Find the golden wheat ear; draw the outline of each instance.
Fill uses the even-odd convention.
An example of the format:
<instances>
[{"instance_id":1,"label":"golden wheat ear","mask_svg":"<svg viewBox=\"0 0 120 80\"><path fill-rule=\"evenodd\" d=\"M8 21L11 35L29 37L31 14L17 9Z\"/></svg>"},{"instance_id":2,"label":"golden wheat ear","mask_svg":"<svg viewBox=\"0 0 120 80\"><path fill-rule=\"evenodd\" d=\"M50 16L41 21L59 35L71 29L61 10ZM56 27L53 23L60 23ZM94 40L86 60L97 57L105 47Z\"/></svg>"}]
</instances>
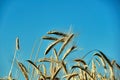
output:
<instances>
[{"instance_id":1,"label":"golden wheat ear","mask_svg":"<svg viewBox=\"0 0 120 80\"><path fill-rule=\"evenodd\" d=\"M115 76L113 68L113 64L112 66L111 62L103 52L99 50L96 51L98 51L98 55L99 53L104 60L105 60L108 65L110 72L110 79L115 80Z\"/></svg>"},{"instance_id":2,"label":"golden wheat ear","mask_svg":"<svg viewBox=\"0 0 120 80\"><path fill-rule=\"evenodd\" d=\"M26 68L21 62L17 62L18 65L24 76L26 80L29 80L28 76L28 72Z\"/></svg>"},{"instance_id":3,"label":"golden wheat ear","mask_svg":"<svg viewBox=\"0 0 120 80\"><path fill-rule=\"evenodd\" d=\"M65 53L62 58L62 60L66 60L65 59L72 51L76 49L76 46L73 46L69 48Z\"/></svg>"},{"instance_id":4,"label":"golden wheat ear","mask_svg":"<svg viewBox=\"0 0 120 80\"><path fill-rule=\"evenodd\" d=\"M84 67L85 70L86 68L87 70L88 66L84 60L82 59L76 59L73 61L77 62L82 63Z\"/></svg>"},{"instance_id":5,"label":"golden wheat ear","mask_svg":"<svg viewBox=\"0 0 120 80\"><path fill-rule=\"evenodd\" d=\"M17 36L16 41L16 50L19 50L20 49L19 42L19 38Z\"/></svg>"},{"instance_id":6,"label":"golden wheat ear","mask_svg":"<svg viewBox=\"0 0 120 80\"><path fill-rule=\"evenodd\" d=\"M71 41L74 36L74 34L70 34L69 36L65 38L66 40L65 41L61 47L58 53L58 56L60 56L60 55L64 49L67 44Z\"/></svg>"},{"instance_id":7,"label":"golden wheat ear","mask_svg":"<svg viewBox=\"0 0 120 80\"><path fill-rule=\"evenodd\" d=\"M64 38L63 38L56 40L56 41L49 45L45 51L45 53L43 54L47 55L50 50L58 43L64 40Z\"/></svg>"},{"instance_id":8,"label":"golden wheat ear","mask_svg":"<svg viewBox=\"0 0 120 80\"><path fill-rule=\"evenodd\" d=\"M35 63L30 60L25 60L30 63L35 70L36 70L37 74L40 74L45 80L45 77L41 71L39 69Z\"/></svg>"},{"instance_id":9,"label":"golden wheat ear","mask_svg":"<svg viewBox=\"0 0 120 80\"><path fill-rule=\"evenodd\" d=\"M43 36L42 39L47 40L51 40L55 41L59 39L55 37L45 36Z\"/></svg>"},{"instance_id":10,"label":"golden wheat ear","mask_svg":"<svg viewBox=\"0 0 120 80\"><path fill-rule=\"evenodd\" d=\"M62 32L54 31L49 31L48 34L55 34L56 35L65 37L68 36L68 35Z\"/></svg>"},{"instance_id":11,"label":"golden wheat ear","mask_svg":"<svg viewBox=\"0 0 120 80\"><path fill-rule=\"evenodd\" d=\"M8 75L9 77L12 72L12 68L13 70L14 62L16 57L17 49L18 51L20 47L19 44L19 38L17 36L16 41L16 48L14 54L14 55L11 66L11 67Z\"/></svg>"},{"instance_id":12,"label":"golden wheat ear","mask_svg":"<svg viewBox=\"0 0 120 80\"><path fill-rule=\"evenodd\" d=\"M94 79L92 75L91 76L91 72L87 69L86 69L81 66L72 66L71 69L78 68L85 72L87 74L93 79Z\"/></svg>"}]
</instances>

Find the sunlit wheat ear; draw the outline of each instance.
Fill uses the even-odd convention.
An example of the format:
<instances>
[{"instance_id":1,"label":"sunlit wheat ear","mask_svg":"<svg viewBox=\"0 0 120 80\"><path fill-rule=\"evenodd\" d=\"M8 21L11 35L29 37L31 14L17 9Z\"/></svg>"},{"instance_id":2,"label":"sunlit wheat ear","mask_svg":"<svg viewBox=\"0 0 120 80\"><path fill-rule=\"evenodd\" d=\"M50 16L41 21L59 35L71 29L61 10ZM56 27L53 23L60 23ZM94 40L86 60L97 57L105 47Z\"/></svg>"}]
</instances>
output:
<instances>
[{"instance_id":1,"label":"sunlit wheat ear","mask_svg":"<svg viewBox=\"0 0 120 80\"><path fill-rule=\"evenodd\" d=\"M78 68L85 72L93 79L93 76L92 76L90 71L89 70L84 68L81 66L72 66L71 69Z\"/></svg>"},{"instance_id":2,"label":"sunlit wheat ear","mask_svg":"<svg viewBox=\"0 0 120 80\"><path fill-rule=\"evenodd\" d=\"M112 67L111 62L106 56L104 53L98 50L101 55L106 61L108 64L108 65Z\"/></svg>"},{"instance_id":3,"label":"sunlit wheat ear","mask_svg":"<svg viewBox=\"0 0 120 80\"><path fill-rule=\"evenodd\" d=\"M16 41L16 50L19 50L20 49L19 42L19 38L17 36Z\"/></svg>"},{"instance_id":4,"label":"sunlit wheat ear","mask_svg":"<svg viewBox=\"0 0 120 80\"><path fill-rule=\"evenodd\" d=\"M108 63L110 72L110 79L115 80L115 77L113 69L113 65L111 65L111 61L106 57L104 53L99 50L96 50L99 52L103 59L105 59L106 63Z\"/></svg>"},{"instance_id":5,"label":"sunlit wheat ear","mask_svg":"<svg viewBox=\"0 0 120 80\"><path fill-rule=\"evenodd\" d=\"M56 41L49 45L45 51L44 55L45 53L45 55L48 54L49 51L58 43L64 40L64 38L63 38L56 40Z\"/></svg>"},{"instance_id":6,"label":"sunlit wheat ear","mask_svg":"<svg viewBox=\"0 0 120 80\"><path fill-rule=\"evenodd\" d=\"M54 31L49 31L48 34L54 34L59 36L63 36L64 37L68 35L62 32Z\"/></svg>"},{"instance_id":7,"label":"sunlit wheat ear","mask_svg":"<svg viewBox=\"0 0 120 80\"><path fill-rule=\"evenodd\" d=\"M55 37L53 37L47 36L43 36L42 39L49 40L54 40L55 41L59 39Z\"/></svg>"},{"instance_id":8,"label":"sunlit wheat ear","mask_svg":"<svg viewBox=\"0 0 120 80\"><path fill-rule=\"evenodd\" d=\"M17 63L24 76L26 80L29 80L28 76L28 72L26 68L22 63L18 62Z\"/></svg>"},{"instance_id":9,"label":"sunlit wheat ear","mask_svg":"<svg viewBox=\"0 0 120 80\"><path fill-rule=\"evenodd\" d=\"M96 53L92 56L97 56L101 61L100 62L102 63L102 67L103 65L105 72L107 68L106 65L104 58L98 53Z\"/></svg>"},{"instance_id":10,"label":"sunlit wheat ear","mask_svg":"<svg viewBox=\"0 0 120 80\"><path fill-rule=\"evenodd\" d=\"M71 46L73 47L69 48L63 56L62 60L64 60L73 50L77 47L75 46Z\"/></svg>"},{"instance_id":11,"label":"sunlit wheat ear","mask_svg":"<svg viewBox=\"0 0 120 80\"><path fill-rule=\"evenodd\" d=\"M88 66L84 60L80 59L76 59L73 61L77 62L82 63L84 67L85 70L86 68L87 70Z\"/></svg>"},{"instance_id":12,"label":"sunlit wheat ear","mask_svg":"<svg viewBox=\"0 0 120 80\"><path fill-rule=\"evenodd\" d=\"M59 63L61 62L51 58L41 58L43 59L39 59L38 62L50 62Z\"/></svg>"},{"instance_id":13,"label":"sunlit wheat ear","mask_svg":"<svg viewBox=\"0 0 120 80\"><path fill-rule=\"evenodd\" d=\"M75 34L71 34L67 37L66 38L66 39L59 51L58 54L59 57L60 55L64 49L66 45L70 42L74 35Z\"/></svg>"},{"instance_id":14,"label":"sunlit wheat ear","mask_svg":"<svg viewBox=\"0 0 120 80\"><path fill-rule=\"evenodd\" d=\"M39 73L45 80L45 77L42 73L37 66L38 65L33 64L35 63L30 60L27 60L27 62L29 62L36 71L38 75Z\"/></svg>"},{"instance_id":15,"label":"sunlit wheat ear","mask_svg":"<svg viewBox=\"0 0 120 80\"><path fill-rule=\"evenodd\" d=\"M16 41L16 48L14 54L13 60L11 66L11 67L8 75L9 77L12 72L12 68L13 70L14 63L16 56L17 50L19 50L19 40L17 36Z\"/></svg>"}]
</instances>

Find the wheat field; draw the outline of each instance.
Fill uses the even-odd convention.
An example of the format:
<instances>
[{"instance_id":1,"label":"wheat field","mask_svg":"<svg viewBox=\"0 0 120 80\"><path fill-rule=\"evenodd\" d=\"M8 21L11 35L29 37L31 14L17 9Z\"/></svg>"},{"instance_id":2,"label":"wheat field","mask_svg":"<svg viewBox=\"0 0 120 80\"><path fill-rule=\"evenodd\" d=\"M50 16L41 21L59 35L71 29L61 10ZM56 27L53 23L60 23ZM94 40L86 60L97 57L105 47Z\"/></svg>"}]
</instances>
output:
<instances>
[{"instance_id":1,"label":"wheat field","mask_svg":"<svg viewBox=\"0 0 120 80\"><path fill-rule=\"evenodd\" d=\"M9 73L6 77L1 77L0 80L22 80L20 79L29 80L120 80L120 65L115 61L117 60L111 60L101 51L97 49L91 51L83 55L82 58L76 58L72 60L70 59L68 60L71 60L72 64L73 65L69 65L70 63L66 60L72 52L77 50L78 46L74 44L72 44L72 41L74 41L75 34L73 33L67 33L56 31L51 31L47 32L47 35L42 37L42 40L50 41L51 42L44 51L44 56L41 58L38 57L38 53L36 53L36 56L32 56L32 53L29 60L24 60L28 63L27 65L23 64L20 60L17 60L16 54L17 52L20 48L19 42L19 38L17 36L16 41L16 48L11 66ZM14 64L17 64L17 70L19 70L18 75L14 76L13 74L12 76L13 71L12 71ZM91 53L93 53L89 56L91 56L91 60L88 62L86 61L86 57ZM37 58L34 61L30 58L35 57ZM17 77L20 75L24 78L21 78ZM39 47L38 50L40 49ZM60 47L57 47L58 46ZM47 56L48 55L50 56Z\"/></svg>"}]
</instances>

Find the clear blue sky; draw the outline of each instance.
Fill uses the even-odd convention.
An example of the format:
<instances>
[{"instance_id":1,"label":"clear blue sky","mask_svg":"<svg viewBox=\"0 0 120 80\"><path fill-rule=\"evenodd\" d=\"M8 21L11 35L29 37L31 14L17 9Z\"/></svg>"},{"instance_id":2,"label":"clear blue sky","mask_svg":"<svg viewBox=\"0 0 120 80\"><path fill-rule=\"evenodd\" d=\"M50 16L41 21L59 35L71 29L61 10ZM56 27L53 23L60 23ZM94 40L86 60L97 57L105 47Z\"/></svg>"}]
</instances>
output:
<instances>
[{"instance_id":1,"label":"clear blue sky","mask_svg":"<svg viewBox=\"0 0 120 80\"><path fill-rule=\"evenodd\" d=\"M35 40L46 34L47 31L52 30L56 30L68 32L70 25L72 25L73 32L80 35L77 37L79 43L78 44L79 47L84 48L79 54L84 54L91 50L96 49L98 49L102 51L111 59L115 59L120 65L120 59L119 61L120 55L120 31L120 4L119 0L0 0L0 76L5 76L8 74L11 64L15 46L15 40L17 36L20 38L20 42L21 50L17 53L19 53L19 58L24 61L24 60L28 59L31 52L32 47Z\"/></svg>"}]
</instances>

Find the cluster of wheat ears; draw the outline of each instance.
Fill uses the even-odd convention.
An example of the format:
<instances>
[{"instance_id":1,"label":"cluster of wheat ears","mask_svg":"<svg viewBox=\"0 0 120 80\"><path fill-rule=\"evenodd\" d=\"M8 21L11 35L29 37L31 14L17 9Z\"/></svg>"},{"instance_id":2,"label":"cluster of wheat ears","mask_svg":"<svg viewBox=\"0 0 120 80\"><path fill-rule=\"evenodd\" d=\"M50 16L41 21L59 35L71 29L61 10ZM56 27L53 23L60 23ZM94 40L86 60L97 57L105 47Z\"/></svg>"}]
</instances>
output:
<instances>
[{"instance_id":1,"label":"cluster of wheat ears","mask_svg":"<svg viewBox=\"0 0 120 80\"><path fill-rule=\"evenodd\" d=\"M72 45L71 42L72 41L73 41L75 34L73 33L69 33L69 34L61 32L55 31L49 31L47 34L47 36L43 36L42 39L51 41L51 43L46 49L44 53L45 56L42 58L38 59L38 58L34 61L31 60L31 58L28 60L25 61L28 62L28 66L25 65L21 62L16 59L16 53L19 49L19 40L20 39L16 38L16 49L14 55L13 61L8 76L3 78L0 78L0 80L18 80L21 78L13 76L12 74L12 70L14 63L17 63L19 71L19 72L23 77L26 80L120 80L120 65L114 60L109 60L103 52L99 50L93 50L84 55L82 58L75 58L74 60L68 59L74 64L72 65L68 67L68 66L70 63L66 61L66 58L69 58L70 53L78 48L76 45ZM89 53L93 53L91 59L88 64L85 60L85 58ZM61 44L60 45L58 49L57 44ZM48 55L50 55L49 57L45 57ZM70 46L68 47L69 44L71 44ZM101 71L102 70L104 71Z\"/></svg>"}]
</instances>

